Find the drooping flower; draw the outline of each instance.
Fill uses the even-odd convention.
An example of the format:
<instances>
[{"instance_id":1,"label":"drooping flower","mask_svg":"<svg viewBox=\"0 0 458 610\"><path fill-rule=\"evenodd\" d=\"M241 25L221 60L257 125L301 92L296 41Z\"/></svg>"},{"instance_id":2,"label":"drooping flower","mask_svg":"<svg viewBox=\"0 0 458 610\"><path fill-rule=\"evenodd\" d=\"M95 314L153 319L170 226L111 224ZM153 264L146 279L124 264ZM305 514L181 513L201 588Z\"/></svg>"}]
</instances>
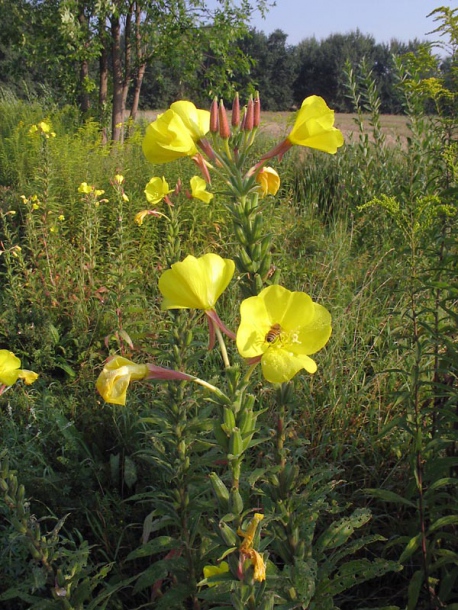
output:
<instances>
[{"instance_id":1,"label":"drooping flower","mask_svg":"<svg viewBox=\"0 0 458 610\"><path fill-rule=\"evenodd\" d=\"M314 302L308 294L301 292L292 292L279 285L272 285L262 290L259 295L244 300L240 307L241 321L237 334L237 348L242 357L249 359L253 362L260 361L264 378L273 383L281 383L291 380L302 368L312 375L317 369L317 365L310 356L320 350L327 342L331 334L331 317L326 308Z\"/></svg>"},{"instance_id":2,"label":"drooping flower","mask_svg":"<svg viewBox=\"0 0 458 610\"><path fill-rule=\"evenodd\" d=\"M30 385L38 378L38 374L32 371L20 369L21 364L21 360L10 351L3 348L0 352L0 384L7 386L11 386L19 379L23 379L26 385Z\"/></svg>"},{"instance_id":3,"label":"drooping flower","mask_svg":"<svg viewBox=\"0 0 458 610\"><path fill-rule=\"evenodd\" d=\"M193 198L198 199L208 204L214 196L214 195L206 190L207 185L206 181L202 178L198 176L193 176L190 181L191 190L191 194Z\"/></svg>"},{"instance_id":4,"label":"drooping flower","mask_svg":"<svg viewBox=\"0 0 458 610\"><path fill-rule=\"evenodd\" d=\"M248 526L246 531L239 529L237 533L243 537L244 539L239 549L242 556L250 559L254 569L253 578L256 581L263 582L266 578L266 566L262 555L257 551L253 547L254 540L260 521L264 519L264 515L260 513L255 513Z\"/></svg>"},{"instance_id":5,"label":"drooping flower","mask_svg":"<svg viewBox=\"0 0 458 610\"><path fill-rule=\"evenodd\" d=\"M343 145L344 141L343 136L340 130L334 127L334 111L329 108L324 99L315 95L308 97L304 100L298 113L292 130L286 138L270 151L261 157L262 161L277 156L280 158L294 145L304 146L332 154L336 153L338 148Z\"/></svg>"},{"instance_id":6,"label":"drooping flower","mask_svg":"<svg viewBox=\"0 0 458 610\"><path fill-rule=\"evenodd\" d=\"M224 259L218 255L212 253L208 253L199 258L189 255L183 261L172 264L171 268L163 273L159 280L159 289L164 298L161 306L162 310L173 309L198 309L204 311L208 319L210 335L209 350L213 347L215 340L215 332L221 331L229 337L235 339L234 333L227 328L221 320L215 310L216 302L231 280L235 270L235 262L229 259Z\"/></svg>"},{"instance_id":7,"label":"drooping flower","mask_svg":"<svg viewBox=\"0 0 458 610\"><path fill-rule=\"evenodd\" d=\"M214 309L216 302L231 280L235 270L235 263L229 259L224 259L215 253L208 253L199 258L189 255L183 261L172 264L171 268L163 273L159 280L159 289L164 298L161 308L165 310L170 309L198 309L206 311Z\"/></svg>"},{"instance_id":8,"label":"drooping flower","mask_svg":"<svg viewBox=\"0 0 458 610\"><path fill-rule=\"evenodd\" d=\"M161 216L166 218L168 217L164 214L155 209L147 209L139 212L135 215L134 221L137 225L142 226L143 222L146 217L151 215L157 217L161 217Z\"/></svg>"},{"instance_id":9,"label":"drooping flower","mask_svg":"<svg viewBox=\"0 0 458 610\"><path fill-rule=\"evenodd\" d=\"M170 369L149 364L137 364L121 356L115 356L107 361L97 380L96 385L97 390L105 401L112 404L125 405L127 390L131 381L148 379L167 380L195 380L192 376Z\"/></svg>"},{"instance_id":10,"label":"drooping flower","mask_svg":"<svg viewBox=\"0 0 458 610\"><path fill-rule=\"evenodd\" d=\"M262 195L262 196L271 195L275 195L280 187L280 178L276 170L270 167L264 167L256 174L256 181L260 184L259 189Z\"/></svg>"},{"instance_id":11,"label":"drooping flower","mask_svg":"<svg viewBox=\"0 0 458 610\"><path fill-rule=\"evenodd\" d=\"M227 562L223 561L217 566L210 565L204 566L203 570L204 578L207 579L213 577L222 575L229 572L229 566ZM210 587L214 586L219 583L215 581L206 583Z\"/></svg>"},{"instance_id":12,"label":"drooping flower","mask_svg":"<svg viewBox=\"0 0 458 610\"><path fill-rule=\"evenodd\" d=\"M190 101L179 101L172 104L170 108L147 127L142 146L145 157L152 163L161 164L186 156L192 156L197 153L196 143L203 139L209 130L210 122L210 115L208 111L198 109Z\"/></svg>"},{"instance_id":13,"label":"drooping flower","mask_svg":"<svg viewBox=\"0 0 458 610\"><path fill-rule=\"evenodd\" d=\"M169 189L169 186L165 178L153 177L146 186L145 191L146 198L148 202L154 205L158 203L164 199L169 193L173 192L173 189Z\"/></svg>"}]
</instances>

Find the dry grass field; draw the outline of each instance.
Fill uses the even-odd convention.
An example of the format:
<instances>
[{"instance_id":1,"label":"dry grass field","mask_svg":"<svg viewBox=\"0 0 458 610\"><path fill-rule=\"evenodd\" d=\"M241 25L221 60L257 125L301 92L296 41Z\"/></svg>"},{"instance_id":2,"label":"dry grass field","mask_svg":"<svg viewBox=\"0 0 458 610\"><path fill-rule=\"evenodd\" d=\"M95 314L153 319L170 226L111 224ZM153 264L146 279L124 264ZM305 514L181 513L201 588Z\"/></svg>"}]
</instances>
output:
<instances>
[{"instance_id":1,"label":"dry grass field","mask_svg":"<svg viewBox=\"0 0 458 610\"><path fill-rule=\"evenodd\" d=\"M274 112L264 111L262 115L261 129L276 138L286 135L294 121L295 112ZM406 117L397 115L381 115L382 128L386 134L388 142L394 142L399 138L403 139L408 135L407 122ZM352 135L357 133L359 128L356 122L356 114L344 113L336 113L336 117L335 124L344 134L346 141L350 140ZM153 121L164 110L154 110L152 111L144 111L139 113L139 118L143 120ZM365 117L364 127L366 132L371 133L372 129L369 123L369 116Z\"/></svg>"}]
</instances>

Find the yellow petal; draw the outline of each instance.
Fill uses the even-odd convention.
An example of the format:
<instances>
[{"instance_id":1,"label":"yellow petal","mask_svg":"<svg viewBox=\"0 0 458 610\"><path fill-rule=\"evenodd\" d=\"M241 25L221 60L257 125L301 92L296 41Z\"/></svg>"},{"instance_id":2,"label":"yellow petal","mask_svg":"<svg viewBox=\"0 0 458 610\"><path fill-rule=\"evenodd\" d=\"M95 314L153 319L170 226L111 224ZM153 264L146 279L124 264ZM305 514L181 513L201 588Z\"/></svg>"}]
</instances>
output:
<instances>
[{"instance_id":1,"label":"yellow petal","mask_svg":"<svg viewBox=\"0 0 458 610\"><path fill-rule=\"evenodd\" d=\"M208 565L209 566L204 566L203 571L204 577L207 579L216 576L224 574L229 572L229 566L227 562L223 561L218 566L214 566ZM209 587L219 584L215 581L216 582L207 583Z\"/></svg>"},{"instance_id":2,"label":"yellow petal","mask_svg":"<svg viewBox=\"0 0 458 610\"><path fill-rule=\"evenodd\" d=\"M192 135L193 139L197 141L202 138L208 133L210 125L210 113L209 111L197 109L194 104L188 101L178 101L171 104L170 109L178 114L186 127Z\"/></svg>"},{"instance_id":3,"label":"yellow petal","mask_svg":"<svg viewBox=\"0 0 458 610\"><path fill-rule=\"evenodd\" d=\"M207 184L204 179L198 176L193 176L190 181L191 191L192 197L203 201L206 203L210 202L214 195L206 190Z\"/></svg>"},{"instance_id":4,"label":"yellow petal","mask_svg":"<svg viewBox=\"0 0 458 610\"><path fill-rule=\"evenodd\" d=\"M212 253L209 253L199 258L190 255L180 262L174 263L171 268L163 273L159 280L159 289L164 298L161 309L179 309L186 308L208 310L214 308L217 300L228 285L235 271L235 265L233 261Z\"/></svg>"},{"instance_id":5,"label":"yellow petal","mask_svg":"<svg viewBox=\"0 0 458 610\"><path fill-rule=\"evenodd\" d=\"M14 353L8 350L2 349L0 352L0 383L4 385L9 386L13 385L17 380L19 376L19 368L21 364L20 359L15 356Z\"/></svg>"},{"instance_id":6,"label":"yellow petal","mask_svg":"<svg viewBox=\"0 0 458 610\"><path fill-rule=\"evenodd\" d=\"M145 191L146 198L148 202L154 205L158 203L168 194L174 190L169 188L169 186L164 177L153 177L146 186Z\"/></svg>"},{"instance_id":7,"label":"yellow petal","mask_svg":"<svg viewBox=\"0 0 458 610\"><path fill-rule=\"evenodd\" d=\"M279 348L273 348L267 350L262 356L261 361L261 365L264 378L271 383L283 383L291 380L300 370L305 369L308 373L312 374L316 372L317 368L315 361L306 355L297 355L285 349Z\"/></svg>"},{"instance_id":8,"label":"yellow petal","mask_svg":"<svg viewBox=\"0 0 458 610\"><path fill-rule=\"evenodd\" d=\"M191 133L177 113L170 109L163 114L158 116L156 120L147 127L144 139L142 145L143 152L148 161L152 163L160 164L172 161L185 156L193 156L197 151L194 140Z\"/></svg>"},{"instance_id":9,"label":"yellow petal","mask_svg":"<svg viewBox=\"0 0 458 610\"><path fill-rule=\"evenodd\" d=\"M113 404L125 405L127 389L131 380L140 380L145 378L148 373L148 369L147 365L138 365L123 357L117 356L106 363L103 370L99 376L96 383L96 388L106 402Z\"/></svg>"},{"instance_id":10,"label":"yellow petal","mask_svg":"<svg viewBox=\"0 0 458 610\"><path fill-rule=\"evenodd\" d=\"M286 139L293 144L310 147L332 154L336 153L338 147L342 146L344 142L342 133L334 127L334 111L329 108L323 98L316 96L310 96L304 100L298 114L292 130Z\"/></svg>"},{"instance_id":11,"label":"yellow petal","mask_svg":"<svg viewBox=\"0 0 458 610\"><path fill-rule=\"evenodd\" d=\"M25 370L19 370L19 374L18 377L24 380L24 381L26 385L30 385L36 381L38 379L39 375L36 373L32 371L27 370L23 369Z\"/></svg>"},{"instance_id":12,"label":"yellow petal","mask_svg":"<svg viewBox=\"0 0 458 610\"><path fill-rule=\"evenodd\" d=\"M268 194L275 195L280 187L280 178L277 172L273 168L269 167L263 167L259 172L256 177L256 181L260 184L260 190L262 195L265 196Z\"/></svg>"}]
</instances>

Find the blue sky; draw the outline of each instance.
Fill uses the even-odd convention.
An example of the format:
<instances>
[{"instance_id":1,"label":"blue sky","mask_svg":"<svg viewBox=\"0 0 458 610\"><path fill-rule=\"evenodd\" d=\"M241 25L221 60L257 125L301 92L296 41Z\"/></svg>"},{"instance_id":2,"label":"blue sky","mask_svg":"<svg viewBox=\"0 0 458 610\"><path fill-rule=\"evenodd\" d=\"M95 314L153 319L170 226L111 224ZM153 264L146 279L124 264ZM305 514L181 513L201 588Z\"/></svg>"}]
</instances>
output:
<instances>
[{"instance_id":1,"label":"blue sky","mask_svg":"<svg viewBox=\"0 0 458 610\"><path fill-rule=\"evenodd\" d=\"M437 24L426 15L439 6L457 7L458 3L444 0L276 0L276 6L271 8L264 20L258 14L252 22L252 26L268 35L278 27L288 35L287 44L296 45L303 39L314 36L319 40L333 33L347 33L358 28L364 34L372 34L377 42L389 42L393 37L405 42L415 39L435 41L437 36L426 36Z\"/></svg>"}]
</instances>

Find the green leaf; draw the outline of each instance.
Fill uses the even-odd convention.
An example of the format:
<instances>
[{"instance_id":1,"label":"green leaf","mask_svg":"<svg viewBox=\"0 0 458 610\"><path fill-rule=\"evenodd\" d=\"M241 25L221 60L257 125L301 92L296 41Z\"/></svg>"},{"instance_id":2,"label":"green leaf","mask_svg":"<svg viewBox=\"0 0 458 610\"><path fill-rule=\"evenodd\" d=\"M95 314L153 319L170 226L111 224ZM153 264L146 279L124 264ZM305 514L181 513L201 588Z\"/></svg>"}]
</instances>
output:
<instances>
[{"instance_id":1,"label":"green leaf","mask_svg":"<svg viewBox=\"0 0 458 610\"><path fill-rule=\"evenodd\" d=\"M151 540L146 544L140 547L132 552L127 556L127 560L131 560L143 557L147 557L155 554L173 549L180 547L180 542L171 537L167 536L161 536L152 540Z\"/></svg>"},{"instance_id":2,"label":"green leaf","mask_svg":"<svg viewBox=\"0 0 458 610\"><path fill-rule=\"evenodd\" d=\"M449 525L453 525L458 523L458 515L449 515L440 518L435 521L428 529L428 534L429 534L441 528L445 527Z\"/></svg>"},{"instance_id":3,"label":"green leaf","mask_svg":"<svg viewBox=\"0 0 458 610\"><path fill-rule=\"evenodd\" d=\"M404 563L407 559L413 555L420 545L421 539L421 533L417 534L417 535L410 539L406 547L401 555L399 559L400 563Z\"/></svg>"},{"instance_id":4,"label":"green leaf","mask_svg":"<svg viewBox=\"0 0 458 610\"><path fill-rule=\"evenodd\" d=\"M422 570L417 570L419 571L415 572L409 584L408 591L408 602L406 610L416 610L419 596L424 580L424 575Z\"/></svg>"},{"instance_id":5,"label":"green leaf","mask_svg":"<svg viewBox=\"0 0 458 610\"><path fill-rule=\"evenodd\" d=\"M416 509L416 504L394 492L386 490L380 489L371 488L367 488L363 490L365 494L383 501L395 503L402 504L409 506Z\"/></svg>"}]
</instances>

